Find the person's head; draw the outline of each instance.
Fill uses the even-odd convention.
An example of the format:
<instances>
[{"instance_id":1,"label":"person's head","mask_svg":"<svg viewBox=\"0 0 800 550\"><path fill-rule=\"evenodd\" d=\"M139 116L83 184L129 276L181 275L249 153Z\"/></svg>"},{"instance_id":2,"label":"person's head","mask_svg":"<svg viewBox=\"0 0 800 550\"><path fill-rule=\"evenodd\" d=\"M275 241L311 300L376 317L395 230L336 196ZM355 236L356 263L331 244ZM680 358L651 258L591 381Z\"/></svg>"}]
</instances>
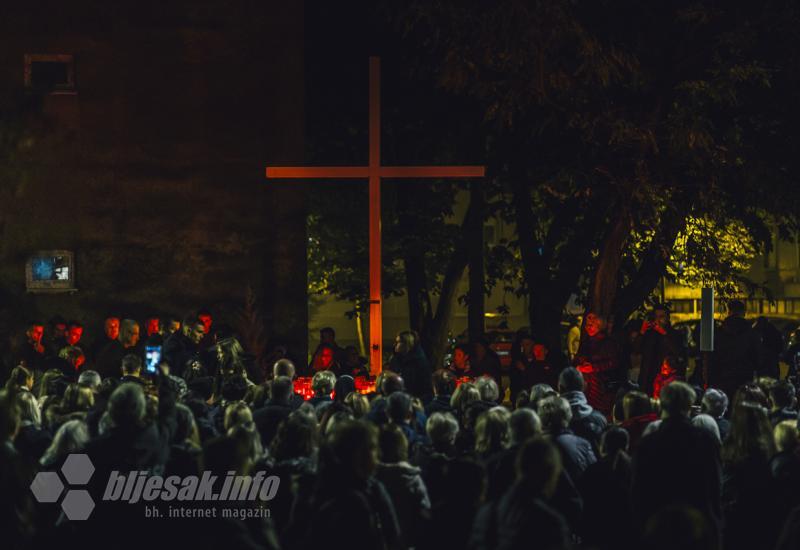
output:
<instances>
[{"instance_id":1,"label":"person's head","mask_svg":"<svg viewBox=\"0 0 800 550\"><path fill-rule=\"evenodd\" d=\"M20 419L22 423L26 423L34 426L38 428L41 426L41 416L38 401L31 392L21 392L17 394L18 404L20 412Z\"/></svg>"},{"instance_id":2,"label":"person's head","mask_svg":"<svg viewBox=\"0 0 800 550\"><path fill-rule=\"evenodd\" d=\"M520 408L514 411L509 418L510 440L511 445L520 445L529 439L542 433L542 423L537 413L531 409L526 407Z\"/></svg>"},{"instance_id":3,"label":"person's head","mask_svg":"<svg viewBox=\"0 0 800 550\"><path fill-rule=\"evenodd\" d=\"M450 449L454 444L459 430L459 426L457 421L453 415L449 413L436 412L429 417L426 423L426 432L434 449L440 452Z\"/></svg>"},{"instance_id":4,"label":"person's head","mask_svg":"<svg viewBox=\"0 0 800 550\"><path fill-rule=\"evenodd\" d=\"M589 337L593 337L602 332L605 328L606 323L604 318L596 313L591 312L586 315L584 325L584 330Z\"/></svg>"},{"instance_id":5,"label":"person's head","mask_svg":"<svg viewBox=\"0 0 800 550\"><path fill-rule=\"evenodd\" d=\"M770 399L773 410L792 409L796 406L797 402L795 389L793 384L787 380L777 381L769 390Z\"/></svg>"},{"instance_id":6,"label":"person's head","mask_svg":"<svg viewBox=\"0 0 800 550\"><path fill-rule=\"evenodd\" d=\"M705 391L702 400L702 411L717 419L722 418L727 410L729 402L727 395L719 389L710 388Z\"/></svg>"},{"instance_id":7,"label":"person's head","mask_svg":"<svg viewBox=\"0 0 800 550\"><path fill-rule=\"evenodd\" d=\"M465 369L469 361L469 349L467 345L460 344L455 347L453 353L452 360L453 364L457 369L461 370Z\"/></svg>"},{"instance_id":8,"label":"person's head","mask_svg":"<svg viewBox=\"0 0 800 550\"><path fill-rule=\"evenodd\" d=\"M146 401L144 392L140 384L133 382L127 382L119 385L112 393L108 403L108 411L114 426L122 429L135 427L142 424L145 418L146 412Z\"/></svg>"},{"instance_id":9,"label":"person's head","mask_svg":"<svg viewBox=\"0 0 800 550\"><path fill-rule=\"evenodd\" d=\"M744 301L734 299L729 301L727 305L728 313L729 317L733 317L744 318L746 314L746 307Z\"/></svg>"},{"instance_id":10,"label":"person's head","mask_svg":"<svg viewBox=\"0 0 800 550\"><path fill-rule=\"evenodd\" d=\"M295 377L295 366L292 361L286 358L282 358L275 362L273 366L273 378L284 376L289 378L293 380Z\"/></svg>"},{"instance_id":11,"label":"person's head","mask_svg":"<svg viewBox=\"0 0 800 550\"><path fill-rule=\"evenodd\" d=\"M371 424L363 421L351 420L337 423L335 429L331 430L327 436L325 445L328 451L339 467L348 472L356 478L365 482L373 473L378 463L378 446L377 429Z\"/></svg>"},{"instance_id":12,"label":"person's head","mask_svg":"<svg viewBox=\"0 0 800 550\"><path fill-rule=\"evenodd\" d=\"M405 390L403 379L396 373L388 371L385 371L381 379L380 388L381 394L384 396L388 396L396 392L401 392Z\"/></svg>"},{"instance_id":13,"label":"person's head","mask_svg":"<svg viewBox=\"0 0 800 550\"><path fill-rule=\"evenodd\" d=\"M226 402L240 401L244 399L247 393L248 387L247 380L240 374L234 374L223 379L220 392L223 400Z\"/></svg>"},{"instance_id":14,"label":"person's head","mask_svg":"<svg viewBox=\"0 0 800 550\"><path fill-rule=\"evenodd\" d=\"M100 375L97 371L91 370L85 370L80 373L78 379L78 383L83 386L87 387L93 391L93 392L97 392L99 390L102 380Z\"/></svg>"},{"instance_id":15,"label":"person's head","mask_svg":"<svg viewBox=\"0 0 800 550\"><path fill-rule=\"evenodd\" d=\"M557 392L548 384L544 383L534 384L530 391L529 402L534 410L538 410L541 401L548 397L557 395Z\"/></svg>"},{"instance_id":16,"label":"person's head","mask_svg":"<svg viewBox=\"0 0 800 550\"><path fill-rule=\"evenodd\" d=\"M237 338L232 336L224 338L216 343L215 350L220 371L224 374L242 374L244 370L244 365L241 358L244 354L244 350Z\"/></svg>"},{"instance_id":17,"label":"person's head","mask_svg":"<svg viewBox=\"0 0 800 550\"><path fill-rule=\"evenodd\" d=\"M344 350L344 361L345 365L352 368L356 368L362 366L362 361L358 351L355 346L347 346Z\"/></svg>"},{"instance_id":18,"label":"person's head","mask_svg":"<svg viewBox=\"0 0 800 550\"><path fill-rule=\"evenodd\" d=\"M629 433L623 428L612 425L602 433L600 443L600 451L603 456L612 456L619 452L627 452L630 440Z\"/></svg>"},{"instance_id":19,"label":"person's head","mask_svg":"<svg viewBox=\"0 0 800 550\"><path fill-rule=\"evenodd\" d=\"M197 315L197 320L201 323L203 327L204 335L211 334L211 328L213 323L213 319L212 315L210 311L206 309L201 309Z\"/></svg>"},{"instance_id":20,"label":"person's head","mask_svg":"<svg viewBox=\"0 0 800 550\"><path fill-rule=\"evenodd\" d=\"M455 390L456 384L455 378L451 372L445 369L438 369L432 376L432 385L435 396L451 396Z\"/></svg>"},{"instance_id":21,"label":"person's head","mask_svg":"<svg viewBox=\"0 0 800 550\"><path fill-rule=\"evenodd\" d=\"M161 333L160 319L155 316L150 316L145 320L146 334L148 337L159 334Z\"/></svg>"},{"instance_id":22,"label":"person's head","mask_svg":"<svg viewBox=\"0 0 800 550\"><path fill-rule=\"evenodd\" d=\"M774 453L774 441L772 427L765 408L757 404L749 402L741 402L734 406L731 417L731 429L728 437L723 445L722 456L724 462L732 464L738 464L751 459L769 460Z\"/></svg>"},{"instance_id":23,"label":"person's head","mask_svg":"<svg viewBox=\"0 0 800 550\"><path fill-rule=\"evenodd\" d=\"M410 353L415 348L417 343L415 333L411 331L402 331L396 336L394 348L395 353L399 355L404 355Z\"/></svg>"},{"instance_id":24,"label":"person's head","mask_svg":"<svg viewBox=\"0 0 800 550\"><path fill-rule=\"evenodd\" d=\"M330 327L325 327L320 330L320 342L332 345L335 343L335 338L336 338L334 329Z\"/></svg>"},{"instance_id":25,"label":"person's head","mask_svg":"<svg viewBox=\"0 0 800 550\"><path fill-rule=\"evenodd\" d=\"M623 412L625 420L653 413L652 404L649 397L641 391L629 391L623 398Z\"/></svg>"},{"instance_id":26,"label":"person's head","mask_svg":"<svg viewBox=\"0 0 800 550\"><path fill-rule=\"evenodd\" d=\"M56 384L64 381L63 373L58 369L48 369L42 376L39 386L39 391L37 396L40 400L49 395L53 395L55 393L54 388Z\"/></svg>"},{"instance_id":27,"label":"person's head","mask_svg":"<svg viewBox=\"0 0 800 550\"><path fill-rule=\"evenodd\" d=\"M31 390L34 383L34 377L32 371L20 365L18 365L12 369L11 373L6 383L6 388L10 389L21 390L19 389Z\"/></svg>"},{"instance_id":28,"label":"person's head","mask_svg":"<svg viewBox=\"0 0 800 550\"><path fill-rule=\"evenodd\" d=\"M28 341L32 343L41 343L42 338L44 333L44 325L40 322L36 321L32 321L27 324L26 334Z\"/></svg>"},{"instance_id":29,"label":"person's head","mask_svg":"<svg viewBox=\"0 0 800 550\"><path fill-rule=\"evenodd\" d=\"M749 382L740 386L736 391L733 401L733 408L735 409L738 404L744 402L756 403L757 404L768 409L770 405L769 403L769 399L761 386L754 382Z\"/></svg>"},{"instance_id":30,"label":"person's head","mask_svg":"<svg viewBox=\"0 0 800 550\"><path fill-rule=\"evenodd\" d=\"M316 372L312 379L312 390L314 391L315 395L319 397L328 396L332 393L336 382L336 377L334 373L328 370Z\"/></svg>"},{"instance_id":31,"label":"person's head","mask_svg":"<svg viewBox=\"0 0 800 550\"><path fill-rule=\"evenodd\" d=\"M518 334L518 348L516 351L523 357L533 357L534 338L527 332L522 333Z\"/></svg>"},{"instance_id":32,"label":"person's head","mask_svg":"<svg viewBox=\"0 0 800 550\"><path fill-rule=\"evenodd\" d=\"M485 377L480 377L475 381L475 385L479 392L482 400L487 402L496 403L499 398L499 389L497 384L493 378Z\"/></svg>"},{"instance_id":33,"label":"person's head","mask_svg":"<svg viewBox=\"0 0 800 550\"><path fill-rule=\"evenodd\" d=\"M181 329L184 336L194 344L199 344L205 336L205 326L195 314L189 314L184 317Z\"/></svg>"},{"instance_id":34,"label":"person's head","mask_svg":"<svg viewBox=\"0 0 800 550\"><path fill-rule=\"evenodd\" d=\"M71 383L66 388L61 403L62 412L66 413L77 412L86 412L94 405L94 393L88 388L75 383Z\"/></svg>"},{"instance_id":35,"label":"person's head","mask_svg":"<svg viewBox=\"0 0 800 550\"><path fill-rule=\"evenodd\" d=\"M315 417L300 409L291 413L286 420L279 425L277 433L271 444L270 452L273 458L278 461L312 457L316 451L319 441L319 428Z\"/></svg>"},{"instance_id":36,"label":"person's head","mask_svg":"<svg viewBox=\"0 0 800 550\"><path fill-rule=\"evenodd\" d=\"M107 338L111 340L115 340L119 337L120 331L120 319L117 317L107 317L104 322L104 331Z\"/></svg>"},{"instance_id":37,"label":"person's head","mask_svg":"<svg viewBox=\"0 0 800 550\"><path fill-rule=\"evenodd\" d=\"M349 407L352 412L355 419L360 419L364 417L369 413L370 405L368 398L364 395L356 391L352 391L344 398L344 404Z\"/></svg>"},{"instance_id":38,"label":"person's head","mask_svg":"<svg viewBox=\"0 0 800 550\"><path fill-rule=\"evenodd\" d=\"M665 377L672 376L676 371L675 369L676 361L674 357L668 355L663 358L662 363L660 369L660 374Z\"/></svg>"},{"instance_id":39,"label":"person's head","mask_svg":"<svg viewBox=\"0 0 800 550\"><path fill-rule=\"evenodd\" d=\"M501 450L507 446L509 439L509 420L510 414L507 409L500 407L494 407L479 416L475 428L475 451L480 456L487 456L495 453Z\"/></svg>"},{"instance_id":40,"label":"person's head","mask_svg":"<svg viewBox=\"0 0 800 550\"><path fill-rule=\"evenodd\" d=\"M549 350L546 345L542 342L536 342L533 346L533 351L532 349L534 359L541 362L546 360L549 353Z\"/></svg>"},{"instance_id":41,"label":"person's head","mask_svg":"<svg viewBox=\"0 0 800 550\"><path fill-rule=\"evenodd\" d=\"M314 358L313 368L316 370L328 370L334 365L334 349L332 345L326 343L320 345Z\"/></svg>"},{"instance_id":42,"label":"person's head","mask_svg":"<svg viewBox=\"0 0 800 550\"><path fill-rule=\"evenodd\" d=\"M541 401L538 410L544 430L549 433L556 433L567 428L572 420L572 412L568 401L560 396L551 396Z\"/></svg>"},{"instance_id":43,"label":"person's head","mask_svg":"<svg viewBox=\"0 0 800 550\"><path fill-rule=\"evenodd\" d=\"M0 392L0 442L9 441L13 441L17 434L21 423L20 412L18 402L13 393L3 388Z\"/></svg>"},{"instance_id":44,"label":"person's head","mask_svg":"<svg viewBox=\"0 0 800 550\"><path fill-rule=\"evenodd\" d=\"M773 432L776 449L780 452L794 453L798 446L798 431L797 422L793 420L785 420L776 425Z\"/></svg>"},{"instance_id":45,"label":"person's head","mask_svg":"<svg viewBox=\"0 0 800 550\"><path fill-rule=\"evenodd\" d=\"M721 437L718 425L714 418L707 414L699 414L693 417L691 421L693 425L711 434L717 443L721 443Z\"/></svg>"},{"instance_id":46,"label":"person's head","mask_svg":"<svg viewBox=\"0 0 800 550\"><path fill-rule=\"evenodd\" d=\"M169 316L165 326L165 335L168 336L173 334L181 329L181 320L174 316Z\"/></svg>"},{"instance_id":47,"label":"person's head","mask_svg":"<svg viewBox=\"0 0 800 550\"><path fill-rule=\"evenodd\" d=\"M396 392L387 397L386 411L387 415L392 423L399 424L407 423L413 417L413 402L411 396L404 392Z\"/></svg>"},{"instance_id":48,"label":"person's head","mask_svg":"<svg viewBox=\"0 0 800 550\"><path fill-rule=\"evenodd\" d=\"M397 424L388 423L381 427L378 436L380 462L391 464L408 461L408 442L402 430Z\"/></svg>"},{"instance_id":49,"label":"person's head","mask_svg":"<svg viewBox=\"0 0 800 550\"><path fill-rule=\"evenodd\" d=\"M78 453L83 451L90 438L88 427L84 421L75 419L66 422L59 427L50 445L41 458L40 463L44 465L55 463L61 458L73 453Z\"/></svg>"},{"instance_id":50,"label":"person's head","mask_svg":"<svg viewBox=\"0 0 800 550\"><path fill-rule=\"evenodd\" d=\"M143 362L139 356L134 354L127 354L122 358L121 367L123 376L132 376L136 377L140 376Z\"/></svg>"},{"instance_id":51,"label":"person's head","mask_svg":"<svg viewBox=\"0 0 800 550\"><path fill-rule=\"evenodd\" d=\"M486 356L490 348L489 343L484 339L478 339L472 342L471 355L479 362L483 360Z\"/></svg>"},{"instance_id":52,"label":"person's head","mask_svg":"<svg viewBox=\"0 0 800 550\"><path fill-rule=\"evenodd\" d=\"M126 348L134 347L138 344L140 336L140 329L138 324L135 320L129 319L124 319L120 325L119 339L121 344Z\"/></svg>"},{"instance_id":53,"label":"person's head","mask_svg":"<svg viewBox=\"0 0 800 550\"><path fill-rule=\"evenodd\" d=\"M234 426L253 422L252 412L246 403L242 401L238 401L231 403L225 408L224 419L224 427L227 432L230 429Z\"/></svg>"},{"instance_id":54,"label":"person's head","mask_svg":"<svg viewBox=\"0 0 800 550\"><path fill-rule=\"evenodd\" d=\"M585 385L582 373L573 367L566 367L559 375L558 382L558 386L559 393L576 392L583 392Z\"/></svg>"},{"instance_id":55,"label":"person's head","mask_svg":"<svg viewBox=\"0 0 800 550\"><path fill-rule=\"evenodd\" d=\"M554 494L562 469L561 457L558 450L552 442L542 437L537 437L526 442L521 448L516 460L516 475L517 479L531 495L549 498Z\"/></svg>"},{"instance_id":56,"label":"person's head","mask_svg":"<svg viewBox=\"0 0 800 550\"><path fill-rule=\"evenodd\" d=\"M482 400L480 392L474 384L469 382L464 382L457 387L453 393L450 402L450 407L462 414L471 403Z\"/></svg>"},{"instance_id":57,"label":"person's head","mask_svg":"<svg viewBox=\"0 0 800 550\"><path fill-rule=\"evenodd\" d=\"M59 315L52 317L49 322L51 329L53 339L64 339L66 334L67 328L67 322L64 318Z\"/></svg>"},{"instance_id":58,"label":"person's head","mask_svg":"<svg viewBox=\"0 0 800 550\"><path fill-rule=\"evenodd\" d=\"M665 328L669 326L670 320L670 313L668 307L664 304L656 304L653 308L651 313L652 317L652 322L660 327Z\"/></svg>"},{"instance_id":59,"label":"person's head","mask_svg":"<svg viewBox=\"0 0 800 550\"><path fill-rule=\"evenodd\" d=\"M695 403L696 395L694 389L689 385L684 382L676 381L665 386L661 391L660 398L662 417L666 418L681 417L679 416L688 417L690 413L691 407Z\"/></svg>"},{"instance_id":60,"label":"person's head","mask_svg":"<svg viewBox=\"0 0 800 550\"><path fill-rule=\"evenodd\" d=\"M69 321L66 336L66 341L69 346L75 346L81 339L83 332L83 327L81 323L77 321Z\"/></svg>"},{"instance_id":61,"label":"person's head","mask_svg":"<svg viewBox=\"0 0 800 550\"><path fill-rule=\"evenodd\" d=\"M76 371L80 370L86 360L86 358L81 348L77 346L68 346L61 349L58 354L59 358L66 360L72 367Z\"/></svg>"},{"instance_id":62,"label":"person's head","mask_svg":"<svg viewBox=\"0 0 800 550\"><path fill-rule=\"evenodd\" d=\"M293 383L290 377L284 376L280 376L272 380L270 387L270 400L272 404L288 405L290 401L293 391Z\"/></svg>"}]
</instances>

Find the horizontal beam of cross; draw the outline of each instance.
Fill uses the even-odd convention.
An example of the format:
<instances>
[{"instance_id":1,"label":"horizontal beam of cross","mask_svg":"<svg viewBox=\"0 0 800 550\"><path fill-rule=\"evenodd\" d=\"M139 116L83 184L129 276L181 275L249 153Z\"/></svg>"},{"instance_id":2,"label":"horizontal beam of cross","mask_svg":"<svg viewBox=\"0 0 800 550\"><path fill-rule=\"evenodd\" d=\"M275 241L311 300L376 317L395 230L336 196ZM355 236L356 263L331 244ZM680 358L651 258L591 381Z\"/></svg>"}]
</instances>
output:
<instances>
[{"instance_id":1,"label":"horizontal beam of cross","mask_svg":"<svg viewBox=\"0 0 800 550\"><path fill-rule=\"evenodd\" d=\"M485 166L383 166L378 168L378 175L382 178L454 178L462 177L466 178L481 177L485 176ZM371 169L367 166L345 166L343 167L267 167L266 172L266 177L272 179L297 179L310 178L353 179L369 178Z\"/></svg>"}]
</instances>

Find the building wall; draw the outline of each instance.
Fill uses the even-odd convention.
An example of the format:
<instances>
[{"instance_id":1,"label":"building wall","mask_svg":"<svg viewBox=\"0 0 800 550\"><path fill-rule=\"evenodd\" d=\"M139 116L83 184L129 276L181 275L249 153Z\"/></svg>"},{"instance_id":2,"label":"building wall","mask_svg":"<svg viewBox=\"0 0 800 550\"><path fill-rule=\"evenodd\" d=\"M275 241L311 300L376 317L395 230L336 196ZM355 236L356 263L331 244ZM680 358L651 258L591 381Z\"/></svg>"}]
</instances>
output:
<instances>
[{"instance_id":1,"label":"building wall","mask_svg":"<svg viewBox=\"0 0 800 550\"><path fill-rule=\"evenodd\" d=\"M305 199L299 187L264 180L265 165L303 162L303 3L272 0L257 3L235 0L222 4L206 0L126 1L69 3L48 1L8 8L1 23L0 79L11 87L23 88L24 54L73 54L77 86L74 94L48 95L27 94L28 100L42 102L30 123L42 124L23 175L5 188L11 198L0 225L0 292L2 296L3 331L15 331L26 317L46 319L55 314L84 319L93 330L107 312L140 318L152 313L181 315L192 307L209 306L219 319L234 322L250 288L260 299L268 337L284 337L304 356L307 339L306 280L296 274L305 272ZM26 294L24 268L27 257L37 249L67 249L75 252L78 291L71 294Z\"/></svg>"}]
</instances>

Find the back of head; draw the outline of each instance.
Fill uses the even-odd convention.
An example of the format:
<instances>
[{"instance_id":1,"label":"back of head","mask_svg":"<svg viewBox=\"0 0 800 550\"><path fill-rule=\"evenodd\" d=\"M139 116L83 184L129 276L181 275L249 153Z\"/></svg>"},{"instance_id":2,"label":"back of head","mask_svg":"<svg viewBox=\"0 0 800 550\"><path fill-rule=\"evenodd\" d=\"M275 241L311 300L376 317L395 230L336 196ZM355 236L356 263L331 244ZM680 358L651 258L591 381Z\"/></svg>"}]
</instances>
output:
<instances>
[{"instance_id":1,"label":"back of head","mask_svg":"<svg viewBox=\"0 0 800 550\"><path fill-rule=\"evenodd\" d=\"M317 396L327 396L333 392L336 381L336 377L335 374L328 370L323 371L319 371L315 373L312 379L312 388Z\"/></svg>"},{"instance_id":2,"label":"back of head","mask_svg":"<svg viewBox=\"0 0 800 550\"><path fill-rule=\"evenodd\" d=\"M573 392L584 392L584 379L580 371L573 367L567 367L560 373L558 383L560 393Z\"/></svg>"},{"instance_id":3,"label":"back of head","mask_svg":"<svg viewBox=\"0 0 800 550\"><path fill-rule=\"evenodd\" d=\"M725 413L728 407L729 402L728 397L725 393L720 390L712 388L708 388L705 392L702 399L702 407L704 412L715 418L721 418Z\"/></svg>"},{"instance_id":4,"label":"back of head","mask_svg":"<svg viewBox=\"0 0 800 550\"><path fill-rule=\"evenodd\" d=\"M692 406L695 402L696 396L694 389L684 382L676 381L667 385L661 390L660 397L662 416L671 417L677 417L681 416L688 417Z\"/></svg>"},{"instance_id":5,"label":"back of head","mask_svg":"<svg viewBox=\"0 0 800 550\"><path fill-rule=\"evenodd\" d=\"M284 358L278 360L273 366L273 378L276 378L280 376L284 376L289 378L294 379L296 371L294 363L288 359Z\"/></svg>"},{"instance_id":6,"label":"back of head","mask_svg":"<svg viewBox=\"0 0 800 550\"><path fill-rule=\"evenodd\" d=\"M98 390L101 384L102 380L100 375L97 371L91 370L85 370L80 373L78 380L79 384L90 388L93 390Z\"/></svg>"},{"instance_id":7,"label":"back of head","mask_svg":"<svg viewBox=\"0 0 800 550\"><path fill-rule=\"evenodd\" d=\"M438 369L432 376L432 384L435 394L439 396L450 396L455 391L456 383L454 376L449 370L443 369Z\"/></svg>"},{"instance_id":8,"label":"back of head","mask_svg":"<svg viewBox=\"0 0 800 550\"><path fill-rule=\"evenodd\" d=\"M389 423L381 427L378 438L380 457L381 462L391 464L406 461L408 458L408 442L402 430L397 425Z\"/></svg>"},{"instance_id":9,"label":"back of head","mask_svg":"<svg viewBox=\"0 0 800 550\"><path fill-rule=\"evenodd\" d=\"M744 301L734 299L729 301L727 305L728 312L729 316L738 317L744 317L746 313L746 307Z\"/></svg>"},{"instance_id":10,"label":"back of head","mask_svg":"<svg viewBox=\"0 0 800 550\"><path fill-rule=\"evenodd\" d=\"M601 448L604 455L611 456L621 451L627 452L628 450L630 438L626 429L612 425L601 435Z\"/></svg>"},{"instance_id":11,"label":"back of head","mask_svg":"<svg viewBox=\"0 0 800 550\"><path fill-rule=\"evenodd\" d=\"M480 455L485 455L497 452L504 448L507 444L509 439L509 419L510 415L507 410L501 407L495 407L480 415L475 426L475 451Z\"/></svg>"},{"instance_id":12,"label":"back of head","mask_svg":"<svg viewBox=\"0 0 800 550\"><path fill-rule=\"evenodd\" d=\"M293 381L287 376L279 376L274 378L270 386L270 399L273 404L289 404L291 396L293 392Z\"/></svg>"},{"instance_id":13,"label":"back of head","mask_svg":"<svg viewBox=\"0 0 800 550\"><path fill-rule=\"evenodd\" d=\"M454 444L459 430L458 422L452 414L438 412L432 414L428 419L426 423L426 432L432 444L435 449L444 449Z\"/></svg>"},{"instance_id":14,"label":"back of head","mask_svg":"<svg viewBox=\"0 0 800 550\"><path fill-rule=\"evenodd\" d=\"M354 391L355 391L355 381L353 377L348 375L342 375L337 378L334 387L334 397L336 401L343 402L347 395Z\"/></svg>"},{"instance_id":15,"label":"back of head","mask_svg":"<svg viewBox=\"0 0 800 550\"><path fill-rule=\"evenodd\" d=\"M111 395L108 405L108 411L115 426L121 428L131 428L142 424L144 420L146 412L146 399L142 388L139 384L132 382L128 382L119 385Z\"/></svg>"},{"instance_id":16,"label":"back of head","mask_svg":"<svg viewBox=\"0 0 800 550\"><path fill-rule=\"evenodd\" d=\"M316 450L319 442L319 428L314 416L299 410L291 413L288 418L279 425L278 431L271 445L271 453L273 457L277 461L311 457Z\"/></svg>"},{"instance_id":17,"label":"back of head","mask_svg":"<svg viewBox=\"0 0 800 550\"><path fill-rule=\"evenodd\" d=\"M366 479L371 475L375 464L371 462L370 457L377 448L377 429L371 424L363 421L353 420L347 420L336 424L335 429L331 430L326 439L324 456L331 458L336 463L331 465L350 472L359 478Z\"/></svg>"},{"instance_id":18,"label":"back of head","mask_svg":"<svg viewBox=\"0 0 800 550\"><path fill-rule=\"evenodd\" d=\"M537 437L526 442L518 453L516 463L516 473L518 482L522 483L533 496L549 497L554 493L558 479L562 470L562 464L559 452L552 442L542 437Z\"/></svg>"},{"instance_id":19,"label":"back of head","mask_svg":"<svg viewBox=\"0 0 800 550\"><path fill-rule=\"evenodd\" d=\"M493 378L485 377L480 377L475 383L476 386L480 394L482 400L495 403L499 400L499 389L497 384Z\"/></svg>"},{"instance_id":20,"label":"back of head","mask_svg":"<svg viewBox=\"0 0 800 550\"><path fill-rule=\"evenodd\" d=\"M386 371L381 381L380 390L384 396L388 396L396 392L400 392L404 391L404 381L397 373Z\"/></svg>"},{"instance_id":21,"label":"back of head","mask_svg":"<svg viewBox=\"0 0 800 550\"><path fill-rule=\"evenodd\" d=\"M638 391L629 391L623 398L623 411L625 420L649 414L653 412L650 398L642 392Z\"/></svg>"},{"instance_id":22,"label":"back of head","mask_svg":"<svg viewBox=\"0 0 800 550\"><path fill-rule=\"evenodd\" d=\"M85 422L81 420L73 419L66 422L59 427L50 445L44 454L40 462L43 464L52 463L59 458L64 457L69 454L81 452L89 441L90 437L88 428Z\"/></svg>"},{"instance_id":23,"label":"back of head","mask_svg":"<svg viewBox=\"0 0 800 550\"><path fill-rule=\"evenodd\" d=\"M562 430L568 427L572 418L572 412L569 403L563 398L559 396L552 396L541 401L538 411L545 431L552 433Z\"/></svg>"},{"instance_id":24,"label":"back of head","mask_svg":"<svg viewBox=\"0 0 800 550\"><path fill-rule=\"evenodd\" d=\"M234 374L223 379L221 389L221 396L226 401L238 401L243 400L247 392L248 385L246 379L240 374Z\"/></svg>"},{"instance_id":25,"label":"back of head","mask_svg":"<svg viewBox=\"0 0 800 550\"><path fill-rule=\"evenodd\" d=\"M138 355L132 354L127 354L122 358L121 367L123 375L135 375L141 372L142 364L143 364L142 360Z\"/></svg>"},{"instance_id":26,"label":"back of head","mask_svg":"<svg viewBox=\"0 0 800 550\"><path fill-rule=\"evenodd\" d=\"M766 409L756 403L740 402L732 410L730 433L723 446L722 457L724 462L730 464L738 464L748 460L755 459L766 462L774 453L774 441L773 430L768 418Z\"/></svg>"},{"instance_id":27,"label":"back of head","mask_svg":"<svg viewBox=\"0 0 800 550\"><path fill-rule=\"evenodd\" d=\"M252 413L247 404L241 401L230 403L225 409L224 420L224 427L226 431L237 425L252 423L253 421Z\"/></svg>"},{"instance_id":28,"label":"back of head","mask_svg":"<svg viewBox=\"0 0 800 550\"><path fill-rule=\"evenodd\" d=\"M394 392L387 399L387 406L386 411L388 416L391 421L397 424L405 423L411 416L413 411L413 405L411 396L404 392Z\"/></svg>"},{"instance_id":29,"label":"back of head","mask_svg":"<svg viewBox=\"0 0 800 550\"><path fill-rule=\"evenodd\" d=\"M769 390L770 398L774 407L780 409L791 408L795 406L797 401L796 397L795 388L793 384L787 380L777 381Z\"/></svg>"},{"instance_id":30,"label":"back of head","mask_svg":"<svg viewBox=\"0 0 800 550\"><path fill-rule=\"evenodd\" d=\"M540 383L534 385L531 389L529 398L529 402L537 411L542 400L551 396L557 395L557 392L548 384L544 383Z\"/></svg>"},{"instance_id":31,"label":"back of head","mask_svg":"<svg viewBox=\"0 0 800 550\"><path fill-rule=\"evenodd\" d=\"M542 423L537 413L531 409L527 408L521 408L514 411L511 415L509 421L509 425L512 445L518 445L533 437L541 434L542 430Z\"/></svg>"}]
</instances>

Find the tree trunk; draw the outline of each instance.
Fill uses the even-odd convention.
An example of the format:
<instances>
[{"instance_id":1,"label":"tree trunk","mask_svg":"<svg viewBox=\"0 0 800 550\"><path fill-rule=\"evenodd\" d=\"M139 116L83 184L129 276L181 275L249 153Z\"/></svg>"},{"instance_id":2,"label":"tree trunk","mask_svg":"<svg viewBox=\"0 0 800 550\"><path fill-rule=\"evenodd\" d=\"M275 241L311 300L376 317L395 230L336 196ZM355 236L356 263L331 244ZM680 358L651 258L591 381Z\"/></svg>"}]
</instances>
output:
<instances>
[{"instance_id":1,"label":"tree trunk","mask_svg":"<svg viewBox=\"0 0 800 550\"><path fill-rule=\"evenodd\" d=\"M613 321L614 306L619 280L619 271L623 256L625 244L629 236L631 227L631 217L626 208L622 208L617 217L611 230L607 235L603 244L590 288L590 311L608 320L609 328L613 328Z\"/></svg>"}]
</instances>

